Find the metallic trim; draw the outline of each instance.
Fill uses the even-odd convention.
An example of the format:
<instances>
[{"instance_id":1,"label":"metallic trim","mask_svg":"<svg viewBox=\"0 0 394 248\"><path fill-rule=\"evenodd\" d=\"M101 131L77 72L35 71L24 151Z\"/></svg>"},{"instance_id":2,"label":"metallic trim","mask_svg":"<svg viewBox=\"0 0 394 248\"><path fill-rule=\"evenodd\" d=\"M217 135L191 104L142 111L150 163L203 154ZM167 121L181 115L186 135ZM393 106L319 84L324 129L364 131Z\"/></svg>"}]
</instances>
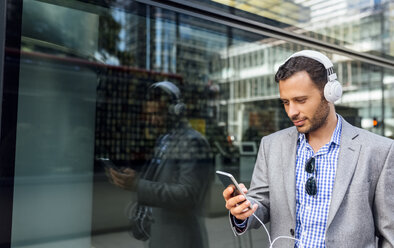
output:
<instances>
[{"instance_id":1,"label":"metallic trim","mask_svg":"<svg viewBox=\"0 0 394 248\"><path fill-rule=\"evenodd\" d=\"M1 74L0 81L0 118L2 113L3 92L4 71L4 64L5 64L4 60L5 56L4 57L5 50L5 46L6 26L6 12L7 0L5 1L1 1L0 4L0 55L0 76ZM1 120L0 122L0 138L1 136Z\"/></svg>"}]
</instances>

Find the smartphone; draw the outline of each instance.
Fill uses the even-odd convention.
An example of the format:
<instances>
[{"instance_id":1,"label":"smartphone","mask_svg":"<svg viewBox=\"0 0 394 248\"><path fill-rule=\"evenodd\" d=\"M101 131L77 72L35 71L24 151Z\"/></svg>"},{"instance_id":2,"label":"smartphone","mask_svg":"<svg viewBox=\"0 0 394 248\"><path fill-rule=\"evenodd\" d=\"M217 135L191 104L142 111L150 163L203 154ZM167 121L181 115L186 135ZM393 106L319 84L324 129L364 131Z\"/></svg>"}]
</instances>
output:
<instances>
[{"instance_id":1,"label":"smartphone","mask_svg":"<svg viewBox=\"0 0 394 248\"><path fill-rule=\"evenodd\" d=\"M99 158L97 159L104 168L109 169L111 168L117 171L120 171L118 167L108 158Z\"/></svg>"},{"instance_id":2,"label":"smartphone","mask_svg":"<svg viewBox=\"0 0 394 248\"><path fill-rule=\"evenodd\" d=\"M236 187L236 190L234 195L242 194L246 199L246 194L244 193L236 180L233 176L232 174L226 172L220 171L216 171L216 173L219 178L223 184L225 188L232 184Z\"/></svg>"}]
</instances>

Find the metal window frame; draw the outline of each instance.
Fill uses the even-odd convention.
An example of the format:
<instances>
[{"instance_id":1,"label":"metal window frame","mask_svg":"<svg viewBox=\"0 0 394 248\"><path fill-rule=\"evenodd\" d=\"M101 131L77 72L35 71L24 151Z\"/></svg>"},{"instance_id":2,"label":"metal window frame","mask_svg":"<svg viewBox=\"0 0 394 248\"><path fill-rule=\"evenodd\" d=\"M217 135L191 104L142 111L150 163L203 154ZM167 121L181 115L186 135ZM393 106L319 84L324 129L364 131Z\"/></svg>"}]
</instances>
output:
<instances>
[{"instance_id":1,"label":"metal window frame","mask_svg":"<svg viewBox=\"0 0 394 248\"><path fill-rule=\"evenodd\" d=\"M0 4L0 75L4 75L4 60L5 44L5 40L6 20L6 5L7 1L1 1ZM0 117L1 115L2 106L3 86L3 77L0 77ZM1 134L1 121L0 123L0 136Z\"/></svg>"},{"instance_id":2,"label":"metal window frame","mask_svg":"<svg viewBox=\"0 0 394 248\"><path fill-rule=\"evenodd\" d=\"M0 79L0 110L1 112L0 133L0 212L2 215L2 223L0 226L0 248L7 248L11 247L12 218L13 204L14 178L16 141L17 107L18 101L19 74L22 16L22 0L7 0L5 1L0 1L0 17L2 20L0 28L0 72L2 76Z\"/></svg>"}]
</instances>

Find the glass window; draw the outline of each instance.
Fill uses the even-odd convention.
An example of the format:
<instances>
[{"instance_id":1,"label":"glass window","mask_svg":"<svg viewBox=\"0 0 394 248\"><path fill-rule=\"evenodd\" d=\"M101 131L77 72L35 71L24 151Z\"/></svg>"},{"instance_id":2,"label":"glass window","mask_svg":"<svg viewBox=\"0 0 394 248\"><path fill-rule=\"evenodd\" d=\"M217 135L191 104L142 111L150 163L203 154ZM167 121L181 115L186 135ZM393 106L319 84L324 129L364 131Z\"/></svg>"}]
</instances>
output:
<instances>
[{"instance_id":1,"label":"glass window","mask_svg":"<svg viewBox=\"0 0 394 248\"><path fill-rule=\"evenodd\" d=\"M262 23L284 28L288 31L314 38L337 45L341 44L356 51L374 54L378 54L389 59L393 59L394 53L392 42L388 37L393 33L392 29L393 23L393 11L394 5L393 1L388 0L378 1L348 1L332 0L326 1L304 0L296 0L290 1L284 0L278 1L266 0L262 1L250 0L213 0L209 1L204 1L204 5L239 16L258 21ZM371 38L376 34L376 39ZM198 1L192 1L200 4Z\"/></svg>"},{"instance_id":2,"label":"glass window","mask_svg":"<svg viewBox=\"0 0 394 248\"><path fill-rule=\"evenodd\" d=\"M214 175L214 170L223 170L231 173L239 180L249 185L259 143L262 137L292 125L279 101L278 85L274 80L274 74L281 63L293 52L310 47L242 30L183 14L131 1L24 0L23 5L15 167L15 182L12 233L12 247L96 247L162 247L163 242L172 247L268 247L268 241L263 229L255 230L243 236L235 238L229 226L228 215L222 196L223 186ZM325 53L333 62L344 89L344 95L337 105L337 111L352 124L392 138L394 131L394 71L358 61L336 54ZM357 45L364 31L360 19L353 24L345 23L346 29L340 24L327 24L327 19L359 10L359 5L342 9L326 1L300 1L284 1L269 5L269 1L249 1L248 9L237 1L218 1L213 8L229 5L255 18L251 13L276 21L267 22L278 27L294 25L305 30L304 34L325 39L340 35L329 41L342 40L347 48ZM130 219L137 213L151 217L150 238L142 242L131 230ZM123 175L116 172L119 168L136 176L127 185L127 191L118 186ZM355 36L347 37L347 32L353 32ZM390 49L385 55L394 55ZM379 125L372 125L375 118Z\"/></svg>"}]
</instances>

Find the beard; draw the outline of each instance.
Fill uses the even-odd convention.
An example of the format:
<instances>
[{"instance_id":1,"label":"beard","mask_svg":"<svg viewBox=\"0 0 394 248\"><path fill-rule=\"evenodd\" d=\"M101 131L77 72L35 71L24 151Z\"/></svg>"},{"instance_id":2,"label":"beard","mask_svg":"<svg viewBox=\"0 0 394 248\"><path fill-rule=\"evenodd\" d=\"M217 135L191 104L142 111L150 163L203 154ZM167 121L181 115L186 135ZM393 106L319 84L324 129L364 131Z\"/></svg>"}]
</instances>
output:
<instances>
[{"instance_id":1,"label":"beard","mask_svg":"<svg viewBox=\"0 0 394 248\"><path fill-rule=\"evenodd\" d=\"M296 121L301 119L309 120L310 125L297 127L297 129L300 133L304 133L306 134L315 131L321 127L326 123L330 110L328 103L323 97L318 107L312 117L306 117L300 118L299 116L295 116L291 117L291 121Z\"/></svg>"}]
</instances>

